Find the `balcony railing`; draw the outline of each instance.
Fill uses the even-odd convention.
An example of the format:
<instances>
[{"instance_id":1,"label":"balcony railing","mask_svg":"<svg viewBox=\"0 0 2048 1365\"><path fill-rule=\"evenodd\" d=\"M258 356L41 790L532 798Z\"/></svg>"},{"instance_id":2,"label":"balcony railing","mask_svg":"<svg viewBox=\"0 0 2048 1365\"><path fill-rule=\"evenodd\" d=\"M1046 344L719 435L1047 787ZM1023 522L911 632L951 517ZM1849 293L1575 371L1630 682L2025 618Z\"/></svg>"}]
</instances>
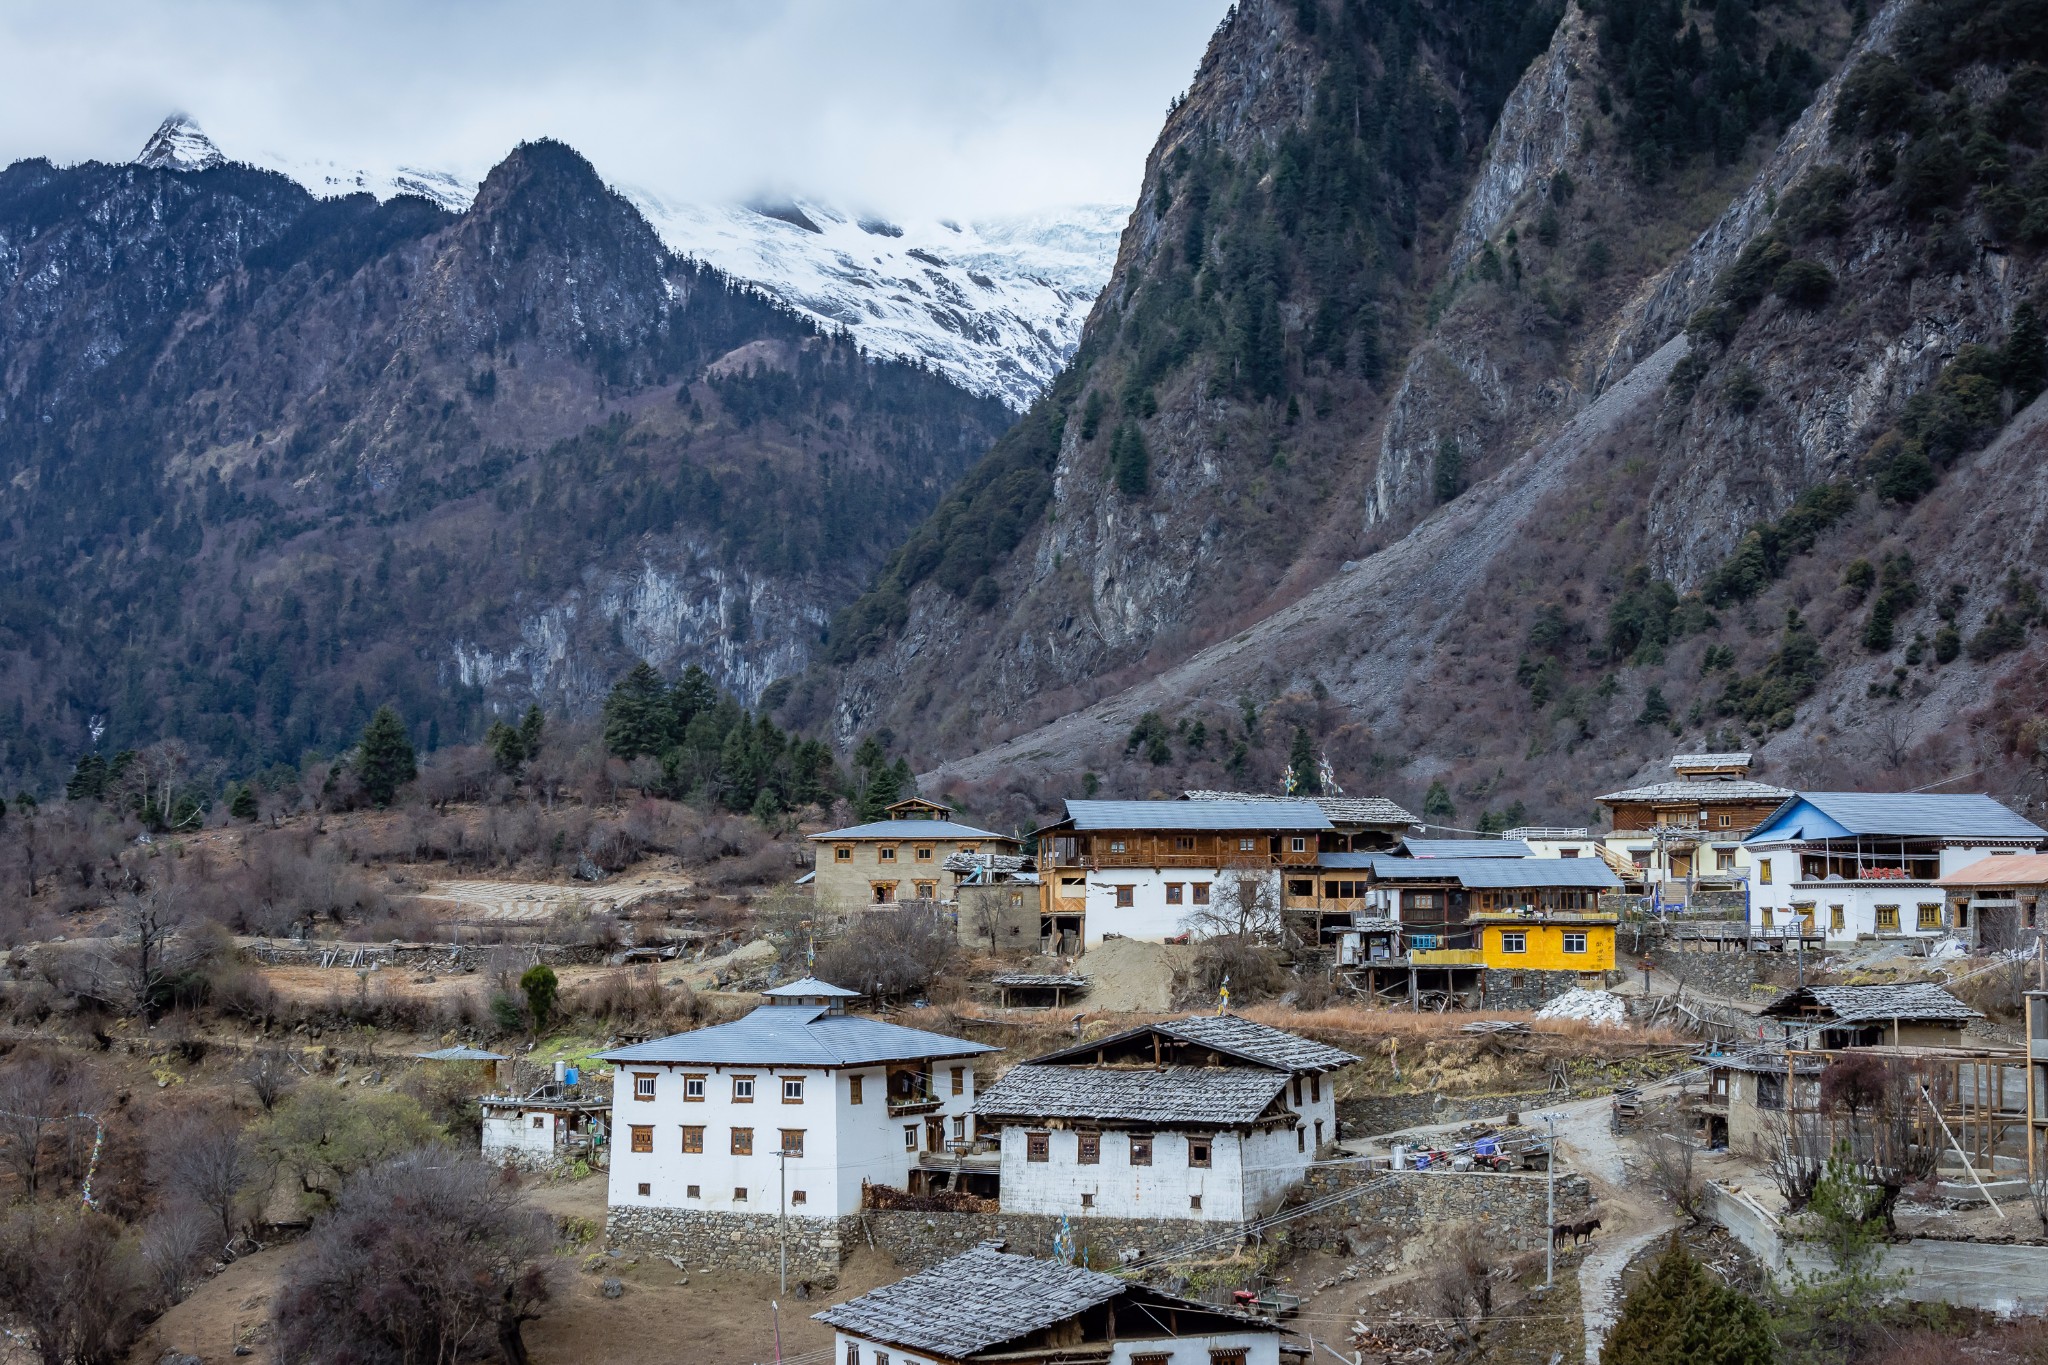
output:
<instances>
[{"instance_id":1,"label":"balcony railing","mask_svg":"<svg viewBox=\"0 0 2048 1365\"><path fill-rule=\"evenodd\" d=\"M942 1098L923 1089L906 1096L889 1096L887 1103L887 1111L892 1117L936 1112L943 1104Z\"/></svg>"}]
</instances>

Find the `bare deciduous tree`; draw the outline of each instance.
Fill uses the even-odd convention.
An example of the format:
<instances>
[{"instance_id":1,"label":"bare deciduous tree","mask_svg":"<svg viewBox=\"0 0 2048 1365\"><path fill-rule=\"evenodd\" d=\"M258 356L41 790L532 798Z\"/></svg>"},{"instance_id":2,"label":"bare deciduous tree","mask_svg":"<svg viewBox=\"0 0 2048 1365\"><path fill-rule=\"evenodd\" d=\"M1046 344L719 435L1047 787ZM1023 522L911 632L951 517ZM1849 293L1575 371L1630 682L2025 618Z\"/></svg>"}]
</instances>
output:
<instances>
[{"instance_id":1,"label":"bare deciduous tree","mask_svg":"<svg viewBox=\"0 0 2048 1365\"><path fill-rule=\"evenodd\" d=\"M312 1365L399 1365L413 1361L456 1362L496 1355L509 1365L527 1365L522 1325L543 1315L553 1294L552 1220L521 1202L516 1185L482 1163L438 1149L421 1149L370 1169L351 1181L334 1213L320 1222L277 1299L279 1357Z\"/></svg>"},{"instance_id":2,"label":"bare deciduous tree","mask_svg":"<svg viewBox=\"0 0 2048 1365\"><path fill-rule=\"evenodd\" d=\"M1649 1182L1663 1194L1691 1221L1697 1223L1701 1220L1704 1197L1704 1184L1695 1170L1696 1143L1685 1133L1682 1115L1667 1109L1657 1115L1647 1134L1644 1147Z\"/></svg>"},{"instance_id":3,"label":"bare deciduous tree","mask_svg":"<svg viewBox=\"0 0 2048 1365\"><path fill-rule=\"evenodd\" d=\"M68 1073L43 1057L27 1057L0 1073L0 1153L20 1180L25 1194L32 1197L37 1193L44 1168L44 1148L47 1142L66 1133L77 1120L77 1095Z\"/></svg>"},{"instance_id":4,"label":"bare deciduous tree","mask_svg":"<svg viewBox=\"0 0 2048 1365\"><path fill-rule=\"evenodd\" d=\"M1227 938L1246 943L1268 943L1278 941L1281 918L1277 882L1270 869L1258 866L1238 866L1224 869L1212 883L1210 904L1192 907L1181 922L1194 937L1207 940Z\"/></svg>"},{"instance_id":5,"label":"bare deciduous tree","mask_svg":"<svg viewBox=\"0 0 2048 1365\"><path fill-rule=\"evenodd\" d=\"M257 1050L246 1060L241 1069L241 1077L266 1112L272 1110L278 1102L297 1082L301 1073L284 1049L274 1047Z\"/></svg>"},{"instance_id":6,"label":"bare deciduous tree","mask_svg":"<svg viewBox=\"0 0 2048 1365\"><path fill-rule=\"evenodd\" d=\"M138 1248L160 1299L167 1304L177 1303L191 1290L199 1268L215 1252L216 1236L211 1215L205 1210L189 1204L169 1205L150 1218L143 1229Z\"/></svg>"},{"instance_id":7,"label":"bare deciduous tree","mask_svg":"<svg viewBox=\"0 0 2048 1365\"><path fill-rule=\"evenodd\" d=\"M149 1305L141 1265L122 1246L118 1221L92 1210L33 1206L17 1210L0 1228L0 1313L17 1323L43 1365L114 1365L131 1341Z\"/></svg>"},{"instance_id":8,"label":"bare deciduous tree","mask_svg":"<svg viewBox=\"0 0 2048 1365\"><path fill-rule=\"evenodd\" d=\"M957 951L957 938L947 917L932 902L907 902L894 907L857 913L839 936L818 951L815 974L825 980L878 997L900 996L926 989L943 973Z\"/></svg>"},{"instance_id":9,"label":"bare deciduous tree","mask_svg":"<svg viewBox=\"0 0 2048 1365\"><path fill-rule=\"evenodd\" d=\"M221 1116L194 1116L161 1127L155 1135L150 1162L152 1175L171 1203L189 1203L207 1212L214 1221L218 1253L224 1256L240 1230L240 1214L248 1187L260 1168L242 1131Z\"/></svg>"},{"instance_id":10,"label":"bare deciduous tree","mask_svg":"<svg viewBox=\"0 0 2048 1365\"><path fill-rule=\"evenodd\" d=\"M1437 1267L1427 1291L1437 1310L1453 1324L1459 1336L1469 1338L1472 1329L1492 1311L1497 1257L1495 1247L1479 1226L1467 1223L1451 1236L1437 1257Z\"/></svg>"}]
</instances>

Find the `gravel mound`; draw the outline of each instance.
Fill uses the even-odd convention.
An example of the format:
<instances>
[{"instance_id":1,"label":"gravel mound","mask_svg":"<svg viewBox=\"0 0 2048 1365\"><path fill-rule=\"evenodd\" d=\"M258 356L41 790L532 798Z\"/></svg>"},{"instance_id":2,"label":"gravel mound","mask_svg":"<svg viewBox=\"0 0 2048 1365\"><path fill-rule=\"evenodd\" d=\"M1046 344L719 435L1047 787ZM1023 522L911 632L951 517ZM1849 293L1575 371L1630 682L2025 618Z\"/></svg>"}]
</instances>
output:
<instances>
[{"instance_id":1,"label":"gravel mound","mask_svg":"<svg viewBox=\"0 0 2048 1365\"><path fill-rule=\"evenodd\" d=\"M1627 1007L1623 998L1610 992L1574 988L1546 1003L1535 1015L1540 1019L1574 1019L1608 1027L1625 1027L1628 1023Z\"/></svg>"}]
</instances>

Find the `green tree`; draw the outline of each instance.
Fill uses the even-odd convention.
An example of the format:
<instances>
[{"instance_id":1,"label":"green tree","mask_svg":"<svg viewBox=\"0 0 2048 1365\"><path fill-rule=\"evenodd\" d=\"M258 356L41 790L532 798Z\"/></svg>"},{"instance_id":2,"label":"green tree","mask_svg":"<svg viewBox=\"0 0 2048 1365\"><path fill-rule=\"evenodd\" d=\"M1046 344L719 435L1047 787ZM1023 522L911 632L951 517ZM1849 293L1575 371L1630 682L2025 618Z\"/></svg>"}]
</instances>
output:
<instances>
[{"instance_id":1,"label":"green tree","mask_svg":"<svg viewBox=\"0 0 2048 1365\"><path fill-rule=\"evenodd\" d=\"M1665 726L1670 723L1672 715L1671 709L1658 686L1653 685L1647 689L1643 706L1636 719L1637 724L1648 726Z\"/></svg>"},{"instance_id":2,"label":"green tree","mask_svg":"<svg viewBox=\"0 0 2048 1365\"><path fill-rule=\"evenodd\" d=\"M520 730L501 721L495 721L485 735L485 744L492 754L494 763L500 772L508 774L516 773L527 757L526 747Z\"/></svg>"},{"instance_id":3,"label":"green tree","mask_svg":"<svg viewBox=\"0 0 2048 1365\"><path fill-rule=\"evenodd\" d=\"M380 807L389 806L399 788L417 778L416 755L404 724L395 710L388 704L379 708L372 717L359 742L356 758L357 773L366 793L374 804Z\"/></svg>"},{"instance_id":4,"label":"green tree","mask_svg":"<svg viewBox=\"0 0 2048 1365\"><path fill-rule=\"evenodd\" d=\"M559 992L559 982L556 974L551 967L543 963L535 963L520 976L519 984L525 998L535 1034L544 1032L555 1008Z\"/></svg>"},{"instance_id":5,"label":"green tree","mask_svg":"<svg viewBox=\"0 0 2048 1365\"><path fill-rule=\"evenodd\" d=\"M702 667L692 663L683 672L668 695L670 715L670 732L677 737L683 736L698 715L711 712L720 701L717 687Z\"/></svg>"},{"instance_id":6,"label":"green tree","mask_svg":"<svg viewBox=\"0 0 2048 1365\"><path fill-rule=\"evenodd\" d=\"M1302 795L1321 795L1320 775L1311 739L1305 727L1297 724L1290 744L1289 768L1294 778L1294 791Z\"/></svg>"},{"instance_id":7,"label":"green tree","mask_svg":"<svg viewBox=\"0 0 2048 1365\"><path fill-rule=\"evenodd\" d=\"M349 1176L375 1163L434 1141L445 1135L415 1100L402 1094L365 1088L346 1091L321 1080L300 1085L250 1128L256 1154L271 1170L296 1182L305 1203L313 1210L330 1206Z\"/></svg>"},{"instance_id":8,"label":"green tree","mask_svg":"<svg viewBox=\"0 0 2048 1365\"><path fill-rule=\"evenodd\" d=\"M1141 752L1154 766L1162 766L1170 762L1172 757L1169 739L1170 732L1159 711L1148 711L1142 714L1127 738L1126 756Z\"/></svg>"},{"instance_id":9,"label":"green tree","mask_svg":"<svg viewBox=\"0 0 2048 1365\"><path fill-rule=\"evenodd\" d=\"M257 818L259 811L258 801L252 788L246 784L237 784L233 791L228 804L228 810L231 817L241 820L253 821Z\"/></svg>"},{"instance_id":10,"label":"green tree","mask_svg":"<svg viewBox=\"0 0 2048 1365\"><path fill-rule=\"evenodd\" d=\"M1447 821L1455 816L1455 808L1447 785L1440 779L1432 783L1426 794L1423 806L1423 813L1426 818L1436 821Z\"/></svg>"},{"instance_id":11,"label":"green tree","mask_svg":"<svg viewBox=\"0 0 2048 1365\"><path fill-rule=\"evenodd\" d=\"M1445 436L1440 439L1436 448L1433 475L1434 492L1438 502L1449 502L1465 488L1463 458L1459 442L1453 437Z\"/></svg>"},{"instance_id":12,"label":"green tree","mask_svg":"<svg viewBox=\"0 0 2048 1365\"><path fill-rule=\"evenodd\" d=\"M67 782L65 792L67 799L74 801L97 800L104 795L108 778L108 767L105 759L95 751L80 758L71 777Z\"/></svg>"},{"instance_id":13,"label":"green tree","mask_svg":"<svg viewBox=\"0 0 2048 1365\"><path fill-rule=\"evenodd\" d=\"M1883 1271L1885 1191L1860 1179L1848 1142L1844 1141L1829 1155L1801 1217L1805 1228L1826 1256L1826 1266L1810 1271L1794 1271L1781 1295L1780 1314L1783 1331L1807 1345L1806 1354L1821 1359L1852 1359L1860 1336L1879 1321L1885 1300L1902 1285L1906 1276Z\"/></svg>"},{"instance_id":14,"label":"green tree","mask_svg":"<svg viewBox=\"0 0 2048 1365\"><path fill-rule=\"evenodd\" d=\"M1625 1299L1620 1316L1602 1348L1601 1365L1770 1365L1778 1359L1778 1349L1765 1308L1745 1294L1721 1283L1690 1256L1675 1232L1649 1275Z\"/></svg>"},{"instance_id":15,"label":"green tree","mask_svg":"<svg viewBox=\"0 0 2048 1365\"><path fill-rule=\"evenodd\" d=\"M545 732L545 716L538 704L530 704L520 722L518 730L525 758L530 760L538 755Z\"/></svg>"},{"instance_id":16,"label":"green tree","mask_svg":"<svg viewBox=\"0 0 2048 1365\"><path fill-rule=\"evenodd\" d=\"M671 718L673 714L671 699L656 670L643 659L612 687L603 706L603 736L607 750L616 757L628 760L641 755L659 755L669 749L672 738Z\"/></svg>"},{"instance_id":17,"label":"green tree","mask_svg":"<svg viewBox=\"0 0 2048 1365\"><path fill-rule=\"evenodd\" d=\"M1128 497L1144 496L1149 490L1149 456L1142 435L1135 424L1127 422L1119 426L1111 442L1110 465L1117 491Z\"/></svg>"}]
</instances>

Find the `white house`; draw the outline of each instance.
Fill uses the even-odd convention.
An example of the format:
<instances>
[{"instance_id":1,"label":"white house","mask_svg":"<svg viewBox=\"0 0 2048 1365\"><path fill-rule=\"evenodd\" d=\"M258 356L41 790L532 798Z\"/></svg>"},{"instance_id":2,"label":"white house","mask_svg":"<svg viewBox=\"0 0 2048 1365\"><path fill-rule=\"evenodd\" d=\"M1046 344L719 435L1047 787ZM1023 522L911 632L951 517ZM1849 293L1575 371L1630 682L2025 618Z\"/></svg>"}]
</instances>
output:
<instances>
[{"instance_id":1,"label":"white house","mask_svg":"<svg viewBox=\"0 0 2048 1365\"><path fill-rule=\"evenodd\" d=\"M615 1066L609 1204L614 1213L653 1209L713 1214L830 1218L859 1211L863 1181L904 1187L921 1153L971 1139L975 1087L971 1058L993 1047L844 1012L857 993L809 978L765 992L768 1002L742 1019L599 1054Z\"/></svg>"},{"instance_id":2,"label":"white house","mask_svg":"<svg viewBox=\"0 0 2048 1365\"><path fill-rule=\"evenodd\" d=\"M1751 924L1766 928L1803 920L1834 942L1852 942L1861 937L1950 933L1941 878L1997 852L2031 852L2048 843L2048 832L1986 795L1802 792L1785 801L1742 842L1749 865Z\"/></svg>"},{"instance_id":3,"label":"white house","mask_svg":"<svg viewBox=\"0 0 2048 1365\"><path fill-rule=\"evenodd\" d=\"M1109 1217L1244 1221L1268 1210L1299 1182L1320 1149L1337 1138L1333 1071L1358 1060L1346 1052L1238 1016L1218 1014L1151 1024L1036 1058L1007 1072L977 1101L976 1115L983 1128L1001 1127L1001 1211Z\"/></svg>"},{"instance_id":4,"label":"white house","mask_svg":"<svg viewBox=\"0 0 2048 1365\"><path fill-rule=\"evenodd\" d=\"M990 1242L923 1271L813 1315L835 1329L832 1365L976 1365L986 1362L1086 1361L1110 1365L1279 1365L1282 1330L1277 1324L1180 1298L1091 1269L1006 1253Z\"/></svg>"},{"instance_id":5,"label":"white house","mask_svg":"<svg viewBox=\"0 0 2048 1365\"><path fill-rule=\"evenodd\" d=\"M491 1095L480 1097L482 1158L495 1164L509 1164L531 1169L544 1169L559 1163L581 1160L600 1165L606 1154L605 1123L611 1102L548 1086L527 1095Z\"/></svg>"}]
</instances>

